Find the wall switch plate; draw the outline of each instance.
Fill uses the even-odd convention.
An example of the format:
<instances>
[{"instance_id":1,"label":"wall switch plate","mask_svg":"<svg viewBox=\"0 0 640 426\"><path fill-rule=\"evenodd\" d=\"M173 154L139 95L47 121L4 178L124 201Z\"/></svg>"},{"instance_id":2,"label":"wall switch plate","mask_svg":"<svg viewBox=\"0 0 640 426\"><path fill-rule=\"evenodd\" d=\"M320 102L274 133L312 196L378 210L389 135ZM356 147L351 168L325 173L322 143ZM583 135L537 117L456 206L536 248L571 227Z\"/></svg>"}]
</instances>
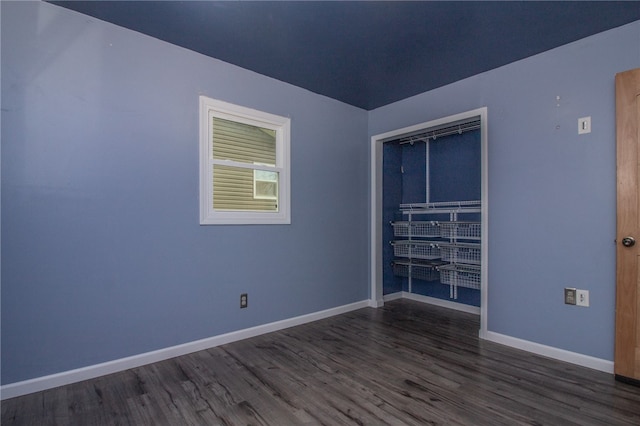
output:
<instances>
[{"instance_id":1,"label":"wall switch plate","mask_svg":"<svg viewBox=\"0 0 640 426\"><path fill-rule=\"evenodd\" d=\"M590 116L588 117L579 118L578 120L578 134L586 134L591 132L591 117Z\"/></svg>"},{"instance_id":2,"label":"wall switch plate","mask_svg":"<svg viewBox=\"0 0 640 426\"><path fill-rule=\"evenodd\" d=\"M589 305L589 291L587 290L576 290L576 304L579 306L588 307Z\"/></svg>"},{"instance_id":3,"label":"wall switch plate","mask_svg":"<svg viewBox=\"0 0 640 426\"><path fill-rule=\"evenodd\" d=\"M576 305L576 288L565 288L564 291L564 303L567 304L572 305Z\"/></svg>"}]
</instances>

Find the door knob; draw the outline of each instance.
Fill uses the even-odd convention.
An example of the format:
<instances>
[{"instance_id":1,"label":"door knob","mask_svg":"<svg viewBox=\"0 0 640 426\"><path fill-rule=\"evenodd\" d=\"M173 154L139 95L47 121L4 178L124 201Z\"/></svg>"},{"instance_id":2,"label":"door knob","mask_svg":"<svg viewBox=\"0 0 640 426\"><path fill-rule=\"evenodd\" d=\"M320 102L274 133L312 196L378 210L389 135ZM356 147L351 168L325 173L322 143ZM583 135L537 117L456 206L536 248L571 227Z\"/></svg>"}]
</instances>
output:
<instances>
[{"instance_id":1,"label":"door knob","mask_svg":"<svg viewBox=\"0 0 640 426\"><path fill-rule=\"evenodd\" d=\"M627 247L631 247L635 245L636 242L634 238L630 236L623 238L622 241L623 246Z\"/></svg>"}]
</instances>

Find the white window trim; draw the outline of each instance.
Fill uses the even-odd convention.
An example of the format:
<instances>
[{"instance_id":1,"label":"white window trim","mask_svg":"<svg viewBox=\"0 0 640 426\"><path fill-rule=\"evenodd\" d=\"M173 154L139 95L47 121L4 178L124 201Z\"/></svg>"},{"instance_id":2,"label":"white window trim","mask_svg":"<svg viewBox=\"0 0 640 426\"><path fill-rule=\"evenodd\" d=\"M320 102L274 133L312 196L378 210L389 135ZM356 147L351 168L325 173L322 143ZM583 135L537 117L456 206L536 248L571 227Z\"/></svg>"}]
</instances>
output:
<instances>
[{"instance_id":1,"label":"white window trim","mask_svg":"<svg viewBox=\"0 0 640 426\"><path fill-rule=\"evenodd\" d=\"M238 224L290 224L290 119L276 115L232 104L200 95L200 154L200 225ZM222 211L213 209L213 164L218 164L256 169L275 171L279 173L278 202L278 212L262 211ZM276 131L276 165L272 167L263 165L250 165L233 161L222 161L213 159L211 139L212 127L209 120L213 117L234 121Z\"/></svg>"}]
</instances>

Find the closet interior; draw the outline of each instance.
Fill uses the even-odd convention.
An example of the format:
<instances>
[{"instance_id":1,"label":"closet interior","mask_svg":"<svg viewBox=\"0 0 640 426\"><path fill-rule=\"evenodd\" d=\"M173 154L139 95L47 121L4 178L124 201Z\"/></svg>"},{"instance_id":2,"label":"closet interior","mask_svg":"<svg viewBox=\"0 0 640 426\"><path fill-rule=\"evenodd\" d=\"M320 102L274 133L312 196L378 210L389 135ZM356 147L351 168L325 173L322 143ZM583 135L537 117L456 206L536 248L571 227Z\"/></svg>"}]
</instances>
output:
<instances>
[{"instance_id":1,"label":"closet interior","mask_svg":"<svg viewBox=\"0 0 640 426\"><path fill-rule=\"evenodd\" d=\"M383 145L383 295L389 295L402 292L479 308L481 300L482 219L481 122L479 116L422 129L387 140Z\"/></svg>"}]
</instances>

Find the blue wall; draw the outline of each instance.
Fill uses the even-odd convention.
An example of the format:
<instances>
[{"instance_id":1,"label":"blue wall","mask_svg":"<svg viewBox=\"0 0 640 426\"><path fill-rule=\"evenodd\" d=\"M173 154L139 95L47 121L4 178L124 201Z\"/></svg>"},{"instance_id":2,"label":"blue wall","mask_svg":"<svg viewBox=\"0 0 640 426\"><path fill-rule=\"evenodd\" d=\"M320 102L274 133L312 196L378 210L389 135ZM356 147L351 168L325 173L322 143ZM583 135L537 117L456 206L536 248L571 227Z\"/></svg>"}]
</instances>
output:
<instances>
[{"instance_id":1,"label":"blue wall","mask_svg":"<svg viewBox=\"0 0 640 426\"><path fill-rule=\"evenodd\" d=\"M489 266L488 330L495 332L607 360L613 360L615 300L615 114L614 77L617 72L640 67L640 22L636 22L372 111L369 117L369 136L485 106L488 110L489 163L488 168ZM591 306L587 308L564 305L562 289L567 286L589 289ZM592 133L578 136L577 131L578 117L592 116Z\"/></svg>"},{"instance_id":2,"label":"blue wall","mask_svg":"<svg viewBox=\"0 0 640 426\"><path fill-rule=\"evenodd\" d=\"M10 383L99 363L367 299L368 295L367 112L193 52L39 1L2 4L2 384ZM198 226L198 98L200 94L292 118L292 224L287 226ZM239 310L239 294L249 293L249 309Z\"/></svg>"}]
</instances>

